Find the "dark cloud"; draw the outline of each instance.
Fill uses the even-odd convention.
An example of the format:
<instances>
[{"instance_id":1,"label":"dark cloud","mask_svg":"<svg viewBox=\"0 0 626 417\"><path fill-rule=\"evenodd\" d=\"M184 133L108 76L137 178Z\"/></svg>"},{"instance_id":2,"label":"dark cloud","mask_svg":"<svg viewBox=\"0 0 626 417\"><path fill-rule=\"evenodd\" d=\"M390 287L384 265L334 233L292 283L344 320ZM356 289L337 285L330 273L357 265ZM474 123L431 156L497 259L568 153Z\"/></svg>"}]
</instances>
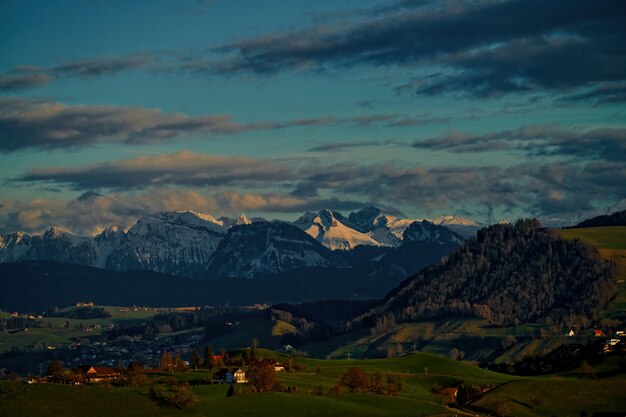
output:
<instances>
[{"instance_id":1,"label":"dark cloud","mask_svg":"<svg viewBox=\"0 0 626 417\"><path fill-rule=\"evenodd\" d=\"M279 182L286 178L293 177L292 169L267 161L244 157L220 157L196 154L184 151L174 154L165 154L150 156L144 156L133 159L113 161L74 168L44 168L34 169L15 180L19 182L41 182L65 185L77 190L107 189L124 190L167 185L206 186L219 186L250 183L262 183L268 181ZM80 197L93 196L93 191L89 191Z\"/></svg>"},{"instance_id":2,"label":"dark cloud","mask_svg":"<svg viewBox=\"0 0 626 417\"><path fill-rule=\"evenodd\" d=\"M330 152L350 150L361 147L393 146L407 146L406 143L394 140L386 140L384 141L367 141L345 142L333 142L321 144L312 147L306 150L309 152Z\"/></svg>"},{"instance_id":3,"label":"dark cloud","mask_svg":"<svg viewBox=\"0 0 626 417\"><path fill-rule=\"evenodd\" d=\"M69 61L60 65L48 67L21 66L14 68L8 73L0 75L0 91L15 91L37 87L48 84L57 79L61 78L72 77L93 78L108 75L113 75L121 72L153 67L158 68L156 57L148 54L137 54L128 56L118 56L100 57L92 59Z\"/></svg>"},{"instance_id":4,"label":"dark cloud","mask_svg":"<svg viewBox=\"0 0 626 417\"><path fill-rule=\"evenodd\" d=\"M382 202L387 206L440 214L461 209L476 213L508 213L542 216L588 209L626 199L626 165L622 161L568 162L539 163L529 162L507 167L491 166L457 166L407 167L394 162L371 164L344 162L329 164L314 160L306 162L276 161L249 158L215 157L184 152L173 155L159 155L71 168L41 168L30 171L16 180L22 183L56 185L83 191L82 195L71 203L82 209L99 206L102 212L113 210L111 216L122 217L120 208L112 209L113 204L129 210L194 209L220 213L245 211L294 212L317 208L355 209L366 202L374 204ZM16 206L9 201L0 201L4 205L3 212L18 213L24 224L30 216L42 224L56 216L68 209L67 202L44 204L30 202L38 209ZM99 190L114 190L115 201ZM207 195L200 193L206 186L212 192ZM251 189L255 192L232 191L232 186L240 190Z\"/></svg>"},{"instance_id":5,"label":"dark cloud","mask_svg":"<svg viewBox=\"0 0 626 417\"><path fill-rule=\"evenodd\" d=\"M563 96L558 101L562 103L587 104L593 105L626 103L626 82L614 82L612 83L606 83L589 89L583 92Z\"/></svg>"},{"instance_id":6,"label":"dark cloud","mask_svg":"<svg viewBox=\"0 0 626 417\"><path fill-rule=\"evenodd\" d=\"M561 127L556 125L530 125L518 129L475 135L458 132L450 132L434 138L416 141L413 146L420 149L443 150L451 152L480 152L505 151L520 151L531 156L542 155L546 156L551 155L572 156L584 159L601 159L619 161L626 161L626 128L603 128L588 130Z\"/></svg>"},{"instance_id":7,"label":"dark cloud","mask_svg":"<svg viewBox=\"0 0 626 417\"><path fill-rule=\"evenodd\" d=\"M133 143L155 142L191 134L216 134L235 133L247 129L242 125L232 121L228 115L192 116L175 113L164 113L157 109L133 108L124 108L112 106L67 106L59 103L13 98L0 100L0 151L8 152L32 148L46 149L83 147L104 142Z\"/></svg>"},{"instance_id":8,"label":"dark cloud","mask_svg":"<svg viewBox=\"0 0 626 417\"><path fill-rule=\"evenodd\" d=\"M402 13L385 14L344 27L318 26L299 31L265 35L220 46L216 51L230 55L220 61L210 63L213 71L224 73L252 72L258 74L269 74L289 70L336 68L357 65L387 66L391 65L410 66L417 64L435 65L441 68L440 73L418 78L403 88L422 94L437 94L454 91L483 96L544 88L562 90L595 82L623 81L626 56L623 46L626 39L626 4L619 0L560 0L548 2L529 0L446 2L441 7L425 2L396 3L392 8L402 8Z\"/></svg>"},{"instance_id":9,"label":"dark cloud","mask_svg":"<svg viewBox=\"0 0 626 417\"><path fill-rule=\"evenodd\" d=\"M397 114L385 114L345 117L326 116L314 118L305 118L282 121L263 121L248 123L235 122L230 115L191 116L178 113L164 113L157 109L131 107L67 105L49 101L18 98L5 98L0 100L0 152L10 152L28 149L79 148L105 143L143 144L167 141L183 137L237 134L245 131L276 130L294 128L332 126L338 125L358 127L383 127L387 128L446 123L449 118L433 117L428 115L413 117Z\"/></svg>"},{"instance_id":10,"label":"dark cloud","mask_svg":"<svg viewBox=\"0 0 626 417\"><path fill-rule=\"evenodd\" d=\"M24 73L22 74L0 74L0 91L15 91L37 87L48 84L52 79L47 75L42 73Z\"/></svg>"},{"instance_id":11,"label":"dark cloud","mask_svg":"<svg viewBox=\"0 0 626 417\"><path fill-rule=\"evenodd\" d=\"M149 55L132 55L130 56L119 56L101 57L94 59L71 61L49 69L50 73L60 76L96 77L106 75L118 73L124 71L133 70L148 66L152 61L153 58Z\"/></svg>"}]
</instances>

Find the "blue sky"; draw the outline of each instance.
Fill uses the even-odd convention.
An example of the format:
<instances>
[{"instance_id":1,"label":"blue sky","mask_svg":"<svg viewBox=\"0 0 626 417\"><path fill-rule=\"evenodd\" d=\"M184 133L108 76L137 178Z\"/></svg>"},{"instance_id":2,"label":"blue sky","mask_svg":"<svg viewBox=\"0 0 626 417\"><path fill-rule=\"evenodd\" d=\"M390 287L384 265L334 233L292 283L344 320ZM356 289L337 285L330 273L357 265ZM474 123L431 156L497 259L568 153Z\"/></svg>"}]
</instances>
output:
<instances>
[{"instance_id":1,"label":"blue sky","mask_svg":"<svg viewBox=\"0 0 626 417\"><path fill-rule=\"evenodd\" d=\"M128 227L141 215L156 211L192 209L219 216L245 214L293 219L306 210L330 208L348 213L370 203L415 219L451 213L485 222L527 216L565 219L579 212L623 204L626 194L626 30L622 27L626 11L623 1L557 1L507 0L271 1L261 5L255 1L4 1L0 5L0 232L21 229L36 233L54 224L81 234L95 233L111 223Z\"/></svg>"}]
</instances>

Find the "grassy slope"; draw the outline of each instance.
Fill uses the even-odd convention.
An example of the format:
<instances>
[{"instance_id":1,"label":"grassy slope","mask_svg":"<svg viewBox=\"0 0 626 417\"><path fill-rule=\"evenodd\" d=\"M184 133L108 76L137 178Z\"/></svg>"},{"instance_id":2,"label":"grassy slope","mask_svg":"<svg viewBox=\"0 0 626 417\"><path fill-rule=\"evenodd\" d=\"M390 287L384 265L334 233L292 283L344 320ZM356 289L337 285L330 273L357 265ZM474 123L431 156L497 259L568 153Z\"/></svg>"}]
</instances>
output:
<instances>
[{"instance_id":1,"label":"grassy slope","mask_svg":"<svg viewBox=\"0 0 626 417\"><path fill-rule=\"evenodd\" d=\"M195 386L194 391L198 397L198 402L185 412L170 408L158 408L145 394L146 390L100 386L81 386L77 387L53 385L0 384L0 415L8 417L27 415L35 415L43 417L61 415L102 416L120 415L139 416L195 416L218 415L225 417L246 415L263 416L397 416L438 415L448 411L429 391L433 383L445 385L461 382L473 385L502 385L475 403L477 407L484 407L491 398L500 398L510 403L512 411L509 415L521 416L534 415L577 415L584 408L590 415L596 411L624 410L626 405L622 390L626 387L626 377L622 376L598 380L587 380L559 377L523 378L500 374L430 354L419 353L398 358L374 360L332 360L296 359L307 366L309 372L279 373L279 379L283 384L298 387L299 394L269 393L244 395L225 398L227 386ZM397 373L405 376L405 388L396 398L366 394L348 394L333 396L326 394L328 390L350 366L361 366L368 372ZM530 394L537 394L543 401L534 412L527 405ZM206 379L209 375L203 371L178 375L182 379ZM325 395L320 397L308 395L318 385L324 386ZM259 350L259 355L276 357L284 362L289 360L282 355ZM424 366L430 368L427 376L424 372ZM313 373L317 367L321 368L319 374Z\"/></svg>"},{"instance_id":2,"label":"grassy slope","mask_svg":"<svg viewBox=\"0 0 626 417\"><path fill-rule=\"evenodd\" d=\"M614 227L605 227L557 230L557 233L564 238L569 239L579 239L596 247L603 258L613 261L616 266L616 291L615 296L607 312L607 317L626 320L626 226L616 226Z\"/></svg>"},{"instance_id":3,"label":"grassy slope","mask_svg":"<svg viewBox=\"0 0 626 417\"><path fill-rule=\"evenodd\" d=\"M46 317L42 319L36 319L36 321L42 321L60 328L30 328L27 332L19 331L21 332L0 334L0 353L10 350L14 346L22 348L38 345L44 343L48 346L53 346L62 347L70 344L73 338L81 338L99 335L105 327L111 324L117 326L122 323L126 324L141 323L142 321L162 312L166 310L118 311L121 307L105 306L100 306L110 313L112 317L106 318L83 320L69 319L58 317ZM86 328L95 324L102 327L89 332L79 330L81 325ZM4 312L0 312L0 317L8 318L11 314ZM69 328L64 330L63 326L69 321ZM75 307L69 307L63 310L73 309Z\"/></svg>"}]
</instances>

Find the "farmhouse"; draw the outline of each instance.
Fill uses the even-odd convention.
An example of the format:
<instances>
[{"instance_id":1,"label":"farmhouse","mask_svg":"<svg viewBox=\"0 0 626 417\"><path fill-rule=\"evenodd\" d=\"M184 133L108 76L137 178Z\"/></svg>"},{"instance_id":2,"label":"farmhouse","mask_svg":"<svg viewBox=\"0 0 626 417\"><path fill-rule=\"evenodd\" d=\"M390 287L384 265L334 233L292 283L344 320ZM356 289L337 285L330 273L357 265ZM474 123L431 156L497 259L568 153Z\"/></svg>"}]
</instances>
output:
<instances>
[{"instance_id":1,"label":"farmhouse","mask_svg":"<svg viewBox=\"0 0 626 417\"><path fill-rule=\"evenodd\" d=\"M96 383L97 382L111 381L120 378L120 373L113 368L97 366L88 366L81 366L76 369L83 377L86 382Z\"/></svg>"},{"instance_id":2,"label":"farmhouse","mask_svg":"<svg viewBox=\"0 0 626 417\"><path fill-rule=\"evenodd\" d=\"M246 378L246 373L240 368L238 368L233 370L232 374L234 378L234 381L239 384L242 383L247 383L248 381Z\"/></svg>"},{"instance_id":3,"label":"farmhouse","mask_svg":"<svg viewBox=\"0 0 626 417\"><path fill-rule=\"evenodd\" d=\"M95 305L93 301L89 301L91 302L76 302L75 306L78 307L94 307L94 305Z\"/></svg>"},{"instance_id":4,"label":"farmhouse","mask_svg":"<svg viewBox=\"0 0 626 417\"><path fill-rule=\"evenodd\" d=\"M444 387L440 392L441 395L446 397L451 401L456 401L458 393L458 387Z\"/></svg>"}]
</instances>

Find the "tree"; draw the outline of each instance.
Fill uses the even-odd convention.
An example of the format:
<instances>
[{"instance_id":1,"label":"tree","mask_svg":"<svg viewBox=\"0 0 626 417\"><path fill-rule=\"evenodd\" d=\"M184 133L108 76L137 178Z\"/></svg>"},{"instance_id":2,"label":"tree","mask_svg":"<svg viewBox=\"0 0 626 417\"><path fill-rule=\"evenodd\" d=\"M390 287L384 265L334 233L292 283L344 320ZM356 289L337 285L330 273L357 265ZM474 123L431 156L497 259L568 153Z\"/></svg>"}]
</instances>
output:
<instances>
[{"instance_id":1,"label":"tree","mask_svg":"<svg viewBox=\"0 0 626 417\"><path fill-rule=\"evenodd\" d=\"M396 374L388 374L385 379L386 385L386 391L387 395L394 396L398 393L402 391L404 382L401 376Z\"/></svg>"},{"instance_id":2,"label":"tree","mask_svg":"<svg viewBox=\"0 0 626 417\"><path fill-rule=\"evenodd\" d=\"M213 367L213 357L214 355L212 347L208 345L206 345L204 349L204 365L203 363L204 368L208 369L212 369Z\"/></svg>"},{"instance_id":3,"label":"tree","mask_svg":"<svg viewBox=\"0 0 626 417\"><path fill-rule=\"evenodd\" d=\"M63 366L62 362L58 360L54 360L49 363L47 370L47 375L48 375L54 378L63 378L67 371Z\"/></svg>"},{"instance_id":4,"label":"tree","mask_svg":"<svg viewBox=\"0 0 626 417\"><path fill-rule=\"evenodd\" d=\"M276 374L273 364L267 361L253 362L248 368L247 376L253 388L258 392L269 391L276 379Z\"/></svg>"},{"instance_id":5,"label":"tree","mask_svg":"<svg viewBox=\"0 0 626 417\"><path fill-rule=\"evenodd\" d=\"M128 386L138 387L142 387L146 385L149 381L148 376L144 372L143 364L139 362L133 362L129 364L126 370L126 377Z\"/></svg>"},{"instance_id":6,"label":"tree","mask_svg":"<svg viewBox=\"0 0 626 417\"><path fill-rule=\"evenodd\" d=\"M150 391L151 397L163 404L171 405L180 409L186 409L198 399L194 394L188 382L178 382L175 378L167 379L164 384L158 384L152 387Z\"/></svg>"},{"instance_id":7,"label":"tree","mask_svg":"<svg viewBox=\"0 0 626 417\"><path fill-rule=\"evenodd\" d=\"M383 377L381 373L380 372L376 372L370 375L369 387L369 391L372 393L377 394L382 394L384 393L383 382Z\"/></svg>"},{"instance_id":8,"label":"tree","mask_svg":"<svg viewBox=\"0 0 626 417\"><path fill-rule=\"evenodd\" d=\"M192 367L196 370L201 366L201 360L200 356L196 350L194 350L191 357L191 363Z\"/></svg>"},{"instance_id":9,"label":"tree","mask_svg":"<svg viewBox=\"0 0 626 417\"><path fill-rule=\"evenodd\" d=\"M161 359L159 369L163 370L164 371L173 371L174 365L173 360L171 355L168 351L164 351Z\"/></svg>"},{"instance_id":10,"label":"tree","mask_svg":"<svg viewBox=\"0 0 626 417\"><path fill-rule=\"evenodd\" d=\"M178 355L176 355L173 362L174 368L177 372L184 372L188 370L188 366L182 358Z\"/></svg>"},{"instance_id":11,"label":"tree","mask_svg":"<svg viewBox=\"0 0 626 417\"><path fill-rule=\"evenodd\" d=\"M351 392L363 392L367 391L369 383L369 379L366 372L360 367L355 366L348 369L346 373L342 376L339 383L343 386L347 388Z\"/></svg>"}]
</instances>

